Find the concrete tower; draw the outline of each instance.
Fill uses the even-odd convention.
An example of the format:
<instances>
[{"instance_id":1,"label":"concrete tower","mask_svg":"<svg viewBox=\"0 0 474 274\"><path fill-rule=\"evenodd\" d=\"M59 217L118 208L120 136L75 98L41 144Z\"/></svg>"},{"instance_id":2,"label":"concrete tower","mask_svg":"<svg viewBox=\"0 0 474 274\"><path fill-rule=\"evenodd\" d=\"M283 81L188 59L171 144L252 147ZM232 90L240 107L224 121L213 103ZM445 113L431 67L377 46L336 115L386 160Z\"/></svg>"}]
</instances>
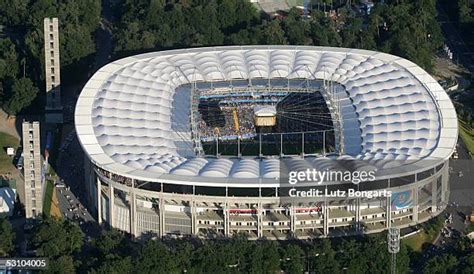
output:
<instances>
[{"instance_id":1,"label":"concrete tower","mask_svg":"<svg viewBox=\"0 0 474 274\"><path fill-rule=\"evenodd\" d=\"M22 125L23 153L24 161L24 165L23 169L24 173L24 184L22 196L23 201L22 201L25 207L26 218L35 218L40 217L42 213L43 199L41 166L40 141L40 126L39 122L32 122L32 123L25 121Z\"/></svg>"},{"instance_id":2,"label":"concrete tower","mask_svg":"<svg viewBox=\"0 0 474 274\"><path fill-rule=\"evenodd\" d=\"M44 18L44 46L45 66L46 98L46 123L62 123L63 119L61 100L60 64L59 41L58 18Z\"/></svg>"}]
</instances>

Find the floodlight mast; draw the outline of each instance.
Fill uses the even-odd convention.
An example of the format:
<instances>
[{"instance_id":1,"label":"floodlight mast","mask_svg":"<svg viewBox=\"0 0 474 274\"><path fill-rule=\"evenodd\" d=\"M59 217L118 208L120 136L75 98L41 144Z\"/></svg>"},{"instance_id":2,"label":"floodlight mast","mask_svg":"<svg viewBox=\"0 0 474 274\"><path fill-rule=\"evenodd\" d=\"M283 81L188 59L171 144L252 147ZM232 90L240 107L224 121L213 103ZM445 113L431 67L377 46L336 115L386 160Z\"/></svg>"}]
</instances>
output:
<instances>
[{"instance_id":1,"label":"floodlight mast","mask_svg":"<svg viewBox=\"0 0 474 274\"><path fill-rule=\"evenodd\" d=\"M393 227L389 227L388 234L387 245L388 243L388 251L391 255L391 274L395 274L396 272L396 256L397 254L400 250L400 230L397 228Z\"/></svg>"}]
</instances>

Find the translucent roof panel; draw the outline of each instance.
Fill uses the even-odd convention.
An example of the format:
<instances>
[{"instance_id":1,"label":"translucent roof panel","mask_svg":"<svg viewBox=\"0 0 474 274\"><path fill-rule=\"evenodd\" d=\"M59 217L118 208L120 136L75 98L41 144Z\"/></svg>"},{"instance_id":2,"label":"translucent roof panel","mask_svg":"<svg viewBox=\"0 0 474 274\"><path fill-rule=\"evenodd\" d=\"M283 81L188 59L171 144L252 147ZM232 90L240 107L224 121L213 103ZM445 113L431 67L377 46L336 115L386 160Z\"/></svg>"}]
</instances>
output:
<instances>
[{"instance_id":1,"label":"translucent roof panel","mask_svg":"<svg viewBox=\"0 0 474 274\"><path fill-rule=\"evenodd\" d=\"M80 142L88 155L96 164L110 165L117 174L132 173L137 170L153 179L162 174L197 177L257 179L279 177L279 160L231 159L197 159L194 155L189 122L190 96L190 83L255 79L291 79L300 78L333 80L340 88L344 138L346 146L345 153L351 157L362 159L386 160L401 159L449 158L456 142L457 125L453 106L449 98L433 78L413 63L398 57L376 52L337 48L282 46L236 46L232 47L199 48L157 52L134 56L115 61L103 67L89 80L79 98L75 112L76 129ZM285 164L297 168L306 168L308 162L297 161ZM270 112L262 107L262 112Z\"/></svg>"}]
</instances>

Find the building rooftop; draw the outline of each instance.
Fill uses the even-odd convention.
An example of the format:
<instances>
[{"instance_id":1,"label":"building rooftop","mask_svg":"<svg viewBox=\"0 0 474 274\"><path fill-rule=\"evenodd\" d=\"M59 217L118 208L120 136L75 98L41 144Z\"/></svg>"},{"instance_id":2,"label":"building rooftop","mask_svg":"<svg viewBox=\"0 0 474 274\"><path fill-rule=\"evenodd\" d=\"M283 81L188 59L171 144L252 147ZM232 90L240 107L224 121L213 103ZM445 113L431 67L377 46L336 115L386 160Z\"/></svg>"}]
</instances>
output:
<instances>
[{"instance_id":1,"label":"building rooftop","mask_svg":"<svg viewBox=\"0 0 474 274\"><path fill-rule=\"evenodd\" d=\"M374 161L410 161L431 160L438 162L449 158L457 141L457 123L456 114L452 103L444 90L429 74L412 62L396 56L378 52L353 49L322 47L273 46L234 46L185 49L149 53L129 57L115 61L103 67L93 75L84 88L78 100L75 116L76 129L81 145L90 159L103 168L118 174L143 180L173 181L177 180L196 184L209 185L218 182L239 186L247 182L275 184L279 175L281 162L292 162L292 157L282 161L273 157L262 159L255 157L236 158L226 157L194 157L189 121L191 83L227 82L245 79L293 79L328 80L336 83L340 102L346 158ZM294 160L301 166L311 166L317 161L314 157L304 158L298 157Z\"/></svg>"}]
</instances>

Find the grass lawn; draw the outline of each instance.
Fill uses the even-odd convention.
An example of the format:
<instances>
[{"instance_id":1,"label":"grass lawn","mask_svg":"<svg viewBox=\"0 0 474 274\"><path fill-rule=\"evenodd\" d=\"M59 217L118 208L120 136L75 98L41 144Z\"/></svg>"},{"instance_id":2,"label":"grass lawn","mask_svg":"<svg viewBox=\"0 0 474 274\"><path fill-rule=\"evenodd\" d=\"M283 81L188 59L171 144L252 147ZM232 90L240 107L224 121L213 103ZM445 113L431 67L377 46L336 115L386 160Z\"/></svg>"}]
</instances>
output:
<instances>
[{"instance_id":1,"label":"grass lawn","mask_svg":"<svg viewBox=\"0 0 474 274\"><path fill-rule=\"evenodd\" d=\"M420 232L416 234L401 240L405 244L410 247L415 251L418 252L422 251L423 245L426 243L432 243L439 234L441 229L444 224L444 219L440 214L438 216L423 224L423 228Z\"/></svg>"},{"instance_id":2,"label":"grass lawn","mask_svg":"<svg viewBox=\"0 0 474 274\"><path fill-rule=\"evenodd\" d=\"M49 216L60 218L62 217L58 204L59 204L58 199L56 195L55 189L54 182L50 180L47 180L43 207L43 213Z\"/></svg>"},{"instance_id":3,"label":"grass lawn","mask_svg":"<svg viewBox=\"0 0 474 274\"><path fill-rule=\"evenodd\" d=\"M474 155L474 129L472 128L462 120L459 119L459 131L460 135L469 151L472 154L470 155Z\"/></svg>"},{"instance_id":4,"label":"grass lawn","mask_svg":"<svg viewBox=\"0 0 474 274\"><path fill-rule=\"evenodd\" d=\"M9 156L7 156L6 152L6 148L9 147L13 147L17 149L19 145L19 140L12 136L2 132L0 132L0 146L2 150L0 153L0 175L10 173L8 172L12 172L17 168L13 165L12 161L13 159Z\"/></svg>"},{"instance_id":5,"label":"grass lawn","mask_svg":"<svg viewBox=\"0 0 474 274\"><path fill-rule=\"evenodd\" d=\"M43 209L43 213L49 216L51 211L52 202L54 186L53 187L53 182L49 180L46 180L46 189L44 195L45 195L44 200Z\"/></svg>"},{"instance_id":6,"label":"grass lawn","mask_svg":"<svg viewBox=\"0 0 474 274\"><path fill-rule=\"evenodd\" d=\"M422 250L423 244L427 242L431 242L428 240L431 240L429 236L423 231L411 236L404 239L402 239L402 242L413 249L413 250L418 252Z\"/></svg>"}]
</instances>

